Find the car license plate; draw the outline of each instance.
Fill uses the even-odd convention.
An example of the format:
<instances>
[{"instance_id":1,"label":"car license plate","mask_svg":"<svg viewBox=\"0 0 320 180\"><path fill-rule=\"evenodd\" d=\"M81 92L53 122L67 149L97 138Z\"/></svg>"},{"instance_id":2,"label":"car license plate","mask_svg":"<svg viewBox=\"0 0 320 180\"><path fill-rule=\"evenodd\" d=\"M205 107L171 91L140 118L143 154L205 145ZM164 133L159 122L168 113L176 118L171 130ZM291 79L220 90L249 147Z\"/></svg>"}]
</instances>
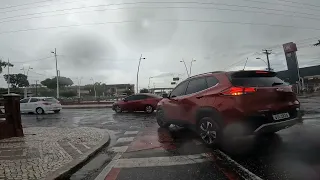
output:
<instances>
[{"instance_id":1,"label":"car license plate","mask_svg":"<svg viewBox=\"0 0 320 180\"><path fill-rule=\"evenodd\" d=\"M280 114L272 115L274 120L280 120L285 119L290 117L289 113L282 113Z\"/></svg>"}]
</instances>

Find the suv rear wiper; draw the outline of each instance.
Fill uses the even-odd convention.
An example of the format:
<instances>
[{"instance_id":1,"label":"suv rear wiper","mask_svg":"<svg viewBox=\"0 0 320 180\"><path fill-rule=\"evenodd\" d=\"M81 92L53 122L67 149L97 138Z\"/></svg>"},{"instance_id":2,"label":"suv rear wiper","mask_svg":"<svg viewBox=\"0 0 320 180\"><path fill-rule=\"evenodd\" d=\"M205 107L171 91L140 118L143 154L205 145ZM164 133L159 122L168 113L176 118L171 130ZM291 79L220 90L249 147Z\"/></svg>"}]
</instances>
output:
<instances>
[{"instance_id":1,"label":"suv rear wiper","mask_svg":"<svg viewBox=\"0 0 320 180\"><path fill-rule=\"evenodd\" d=\"M273 85L272 86L282 85L284 83L275 82L271 84Z\"/></svg>"}]
</instances>

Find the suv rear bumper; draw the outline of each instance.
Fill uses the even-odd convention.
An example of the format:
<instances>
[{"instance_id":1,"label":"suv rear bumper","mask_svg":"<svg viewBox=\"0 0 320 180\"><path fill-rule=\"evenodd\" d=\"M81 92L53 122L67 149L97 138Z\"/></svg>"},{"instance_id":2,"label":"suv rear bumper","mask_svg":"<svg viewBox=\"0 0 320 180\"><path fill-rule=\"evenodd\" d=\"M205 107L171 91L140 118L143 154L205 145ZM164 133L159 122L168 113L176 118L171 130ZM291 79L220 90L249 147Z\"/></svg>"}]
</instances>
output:
<instances>
[{"instance_id":1,"label":"suv rear bumper","mask_svg":"<svg viewBox=\"0 0 320 180\"><path fill-rule=\"evenodd\" d=\"M256 134L267 133L281 131L279 130L285 129L294 125L300 122L301 122L301 117L298 116L297 118L287 120L278 122L267 123L260 126L256 129L255 128L254 134Z\"/></svg>"}]
</instances>

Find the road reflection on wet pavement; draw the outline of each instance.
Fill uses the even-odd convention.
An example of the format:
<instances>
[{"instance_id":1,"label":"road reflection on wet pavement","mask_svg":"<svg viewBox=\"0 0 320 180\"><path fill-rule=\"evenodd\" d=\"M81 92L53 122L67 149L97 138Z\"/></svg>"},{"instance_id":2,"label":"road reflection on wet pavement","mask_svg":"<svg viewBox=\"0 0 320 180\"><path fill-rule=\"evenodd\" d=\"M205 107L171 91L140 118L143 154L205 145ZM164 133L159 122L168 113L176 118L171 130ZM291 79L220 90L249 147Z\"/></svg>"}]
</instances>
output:
<instances>
[{"instance_id":1,"label":"road reflection on wet pavement","mask_svg":"<svg viewBox=\"0 0 320 180\"><path fill-rule=\"evenodd\" d=\"M110 109L82 110L63 110L60 114L42 115L38 118L34 115L23 115L22 119L24 127L41 126L50 126L79 127L83 126L103 128L110 130L112 141L110 146L105 148L85 166L73 174L70 179L105 179L109 180L116 179L120 180L131 179L230 179L295 179L320 179L320 141L320 115L307 115L304 122L291 128L281 131L274 135L259 137L249 137L236 140L228 146L224 146L223 150L217 150L206 147L195 133L187 129L173 126L169 130L159 128L156 123L154 115L148 115L140 113L122 114L115 114Z\"/></svg>"}]
</instances>

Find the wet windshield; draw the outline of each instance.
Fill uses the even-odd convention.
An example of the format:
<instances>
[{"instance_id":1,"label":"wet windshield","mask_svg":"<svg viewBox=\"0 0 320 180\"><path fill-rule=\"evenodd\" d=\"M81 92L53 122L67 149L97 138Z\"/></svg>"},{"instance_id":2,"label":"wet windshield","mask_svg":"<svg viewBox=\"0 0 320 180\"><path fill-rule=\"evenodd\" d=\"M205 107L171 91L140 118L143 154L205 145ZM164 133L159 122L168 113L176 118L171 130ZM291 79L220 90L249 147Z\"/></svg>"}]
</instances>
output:
<instances>
[{"instance_id":1,"label":"wet windshield","mask_svg":"<svg viewBox=\"0 0 320 180\"><path fill-rule=\"evenodd\" d=\"M320 180L320 0L124 0L0 0L0 180L68 179L73 180L219 180L232 179L301 180Z\"/></svg>"}]
</instances>

